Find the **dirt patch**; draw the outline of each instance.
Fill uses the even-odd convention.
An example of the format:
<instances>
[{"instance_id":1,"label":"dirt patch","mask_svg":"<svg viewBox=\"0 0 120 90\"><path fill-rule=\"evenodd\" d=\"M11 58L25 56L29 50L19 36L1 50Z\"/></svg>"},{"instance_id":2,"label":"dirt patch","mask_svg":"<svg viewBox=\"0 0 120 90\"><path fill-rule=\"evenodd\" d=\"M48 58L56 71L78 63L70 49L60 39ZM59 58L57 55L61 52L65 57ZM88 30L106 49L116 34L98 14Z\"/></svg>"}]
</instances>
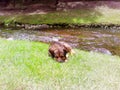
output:
<instances>
[{"instance_id":1,"label":"dirt patch","mask_svg":"<svg viewBox=\"0 0 120 90\"><path fill-rule=\"evenodd\" d=\"M31 4L33 5L21 6L16 6L16 8L15 8L11 6L9 7L10 6L6 7L2 7L0 10L0 15L7 15L20 14L45 14L46 13L55 11L55 9L54 5L38 4Z\"/></svg>"}]
</instances>

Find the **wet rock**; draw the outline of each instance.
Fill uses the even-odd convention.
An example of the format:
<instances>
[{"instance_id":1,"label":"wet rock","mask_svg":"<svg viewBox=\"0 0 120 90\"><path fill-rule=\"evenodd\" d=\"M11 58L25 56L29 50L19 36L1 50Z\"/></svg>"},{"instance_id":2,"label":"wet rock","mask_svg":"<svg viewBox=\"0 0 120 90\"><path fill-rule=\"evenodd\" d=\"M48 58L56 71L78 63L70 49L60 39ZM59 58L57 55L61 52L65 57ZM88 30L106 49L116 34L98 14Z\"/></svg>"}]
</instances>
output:
<instances>
[{"instance_id":1,"label":"wet rock","mask_svg":"<svg viewBox=\"0 0 120 90\"><path fill-rule=\"evenodd\" d=\"M11 37L7 38L8 42L9 41L15 40Z\"/></svg>"},{"instance_id":2,"label":"wet rock","mask_svg":"<svg viewBox=\"0 0 120 90\"><path fill-rule=\"evenodd\" d=\"M4 26L4 23L2 22L0 22L0 26Z\"/></svg>"},{"instance_id":3,"label":"wet rock","mask_svg":"<svg viewBox=\"0 0 120 90\"><path fill-rule=\"evenodd\" d=\"M92 52L93 51L94 52L98 52L110 55L112 55L112 53L108 50L104 48L93 48Z\"/></svg>"},{"instance_id":4,"label":"wet rock","mask_svg":"<svg viewBox=\"0 0 120 90\"><path fill-rule=\"evenodd\" d=\"M48 28L50 27L46 24L36 25L25 24L25 29L41 29Z\"/></svg>"}]
</instances>

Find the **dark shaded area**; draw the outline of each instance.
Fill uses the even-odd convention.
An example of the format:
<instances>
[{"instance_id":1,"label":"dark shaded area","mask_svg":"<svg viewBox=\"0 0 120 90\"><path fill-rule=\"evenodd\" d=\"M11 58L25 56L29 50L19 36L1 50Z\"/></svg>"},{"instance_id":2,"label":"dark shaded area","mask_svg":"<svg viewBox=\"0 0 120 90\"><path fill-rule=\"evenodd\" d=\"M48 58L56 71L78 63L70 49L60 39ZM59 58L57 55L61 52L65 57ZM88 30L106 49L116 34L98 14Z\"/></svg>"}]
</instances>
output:
<instances>
[{"instance_id":1,"label":"dark shaded area","mask_svg":"<svg viewBox=\"0 0 120 90\"><path fill-rule=\"evenodd\" d=\"M80 10L82 13L82 10L92 10L88 13L93 12L97 13L98 12L94 11L94 8L100 6L105 6L111 8L115 8L119 9L120 7L120 1L116 0L107 1L107 0L106 1L100 0L74 0L75 1L71 0L65 0L67 1L63 0L0 0L0 15L6 15L21 14L27 14L35 12L35 14L41 14L46 13L53 12L57 10L57 11L61 11L76 10Z\"/></svg>"},{"instance_id":2,"label":"dark shaded area","mask_svg":"<svg viewBox=\"0 0 120 90\"><path fill-rule=\"evenodd\" d=\"M15 14L24 13L22 14L27 13L35 12L36 11L37 13L42 12L49 12L53 11L52 12L57 10L58 11L63 11L72 10L70 9L75 10L79 9L80 10L85 9L83 10L88 9L94 9L96 7L101 6L105 6L110 8L114 8L112 9L116 8L119 9L120 7L120 1L116 0L104 0L106 1L100 0L0 0L0 15L4 15L8 14L7 15L10 13L11 14L17 13Z\"/></svg>"},{"instance_id":3,"label":"dark shaded area","mask_svg":"<svg viewBox=\"0 0 120 90\"><path fill-rule=\"evenodd\" d=\"M120 1L118 0L104 0L106 1L100 0L0 0L0 7L8 7L8 9L12 8L16 9L14 8L18 8L18 6L21 6L22 10L24 8L34 8L34 6L33 4L39 4L44 6L48 6L52 8L57 8L55 9L60 8L73 9L88 8L93 8L97 6L106 6L112 8L120 8ZM30 7L29 5L33 5L33 6Z\"/></svg>"}]
</instances>

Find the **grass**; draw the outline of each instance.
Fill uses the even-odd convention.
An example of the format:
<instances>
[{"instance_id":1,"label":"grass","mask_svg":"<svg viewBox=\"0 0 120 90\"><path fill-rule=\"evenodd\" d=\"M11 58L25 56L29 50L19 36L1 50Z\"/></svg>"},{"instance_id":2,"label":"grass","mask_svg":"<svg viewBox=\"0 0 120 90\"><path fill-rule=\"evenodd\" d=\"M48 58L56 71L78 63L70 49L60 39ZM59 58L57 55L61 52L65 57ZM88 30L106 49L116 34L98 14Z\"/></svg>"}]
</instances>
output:
<instances>
[{"instance_id":1,"label":"grass","mask_svg":"<svg viewBox=\"0 0 120 90\"><path fill-rule=\"evenodd\" d=\"M116 56L103 55L103 54L96 53L83 51L79 50L75 50L77 53L74 55L69 57L69 61L65 63L59 63L55 61L48 56L48 45L43 43L38 42L22 41L9 41L4 39L0 39L0 90L89 90L119 90L120 86L120 57Z\"/></svg>"},{"instance_id":2,"label":"grass","mask_svg":"<svg viewBox=\"0 0 120 90\"><path fill-rule=\"evenodd\" d=\"M15 22L23 23L28 24L53 24L58 23L75 24L92 24L90 23L95 24L93 23L100 24L120 24L120 10L118 9L114 9L104 6L100 6L102 7L97 7L93 9L88 9L76 10L60 11L58 13L58 11L45 14L35 14L29 15L31 14L23 15L25 14L19 15L14 15L4 16L0 16L0 21L5 23L8 24L13 24Z\"/></svg>"}]
</instances>

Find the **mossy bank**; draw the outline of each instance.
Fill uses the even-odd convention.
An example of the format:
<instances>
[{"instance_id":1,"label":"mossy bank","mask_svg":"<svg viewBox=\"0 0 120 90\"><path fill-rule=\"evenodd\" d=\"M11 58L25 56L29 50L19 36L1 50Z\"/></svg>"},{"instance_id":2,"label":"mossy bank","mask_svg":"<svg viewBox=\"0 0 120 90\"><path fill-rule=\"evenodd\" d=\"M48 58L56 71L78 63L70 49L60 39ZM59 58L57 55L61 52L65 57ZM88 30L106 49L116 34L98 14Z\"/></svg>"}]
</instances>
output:
<instances>
[{"instance_id":1,"label":"mossy bank","mask_svg":"<svg viewBox=\"0 0 120 90\"><path fill-rule=\"evenodd\" d=\"M63 27L61 28L68 27L72 28L87 27L95 27L112 28L116 28L120 29L120 10L105 8L107 7L100 7L98 8L93 9L77 10L60 11L51 12L44 14L28 14L14 15L4 16L0 16L0 21L1 25L17 27L22 27L27 29L32 28L46 28Z\"/></svg>"}]
</instances>

